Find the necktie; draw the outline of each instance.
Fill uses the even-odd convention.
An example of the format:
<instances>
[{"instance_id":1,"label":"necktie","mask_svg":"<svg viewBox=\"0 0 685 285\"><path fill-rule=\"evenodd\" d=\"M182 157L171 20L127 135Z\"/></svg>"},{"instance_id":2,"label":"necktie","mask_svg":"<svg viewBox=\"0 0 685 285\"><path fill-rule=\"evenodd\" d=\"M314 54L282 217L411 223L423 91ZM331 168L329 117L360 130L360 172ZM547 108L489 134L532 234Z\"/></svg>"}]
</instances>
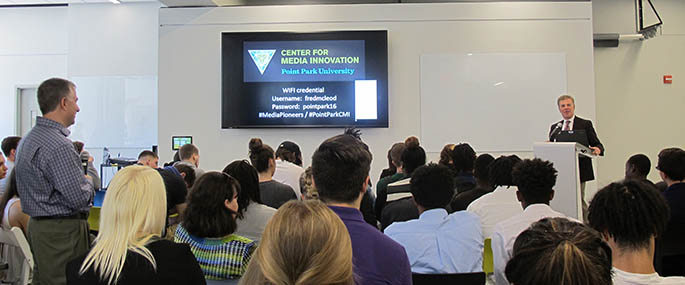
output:
<instances>
[{"instance_id":1,"label":"necktie","mask_svg":"<svg viewBox=\"0 0 685 285\"><path fill-rule=\"evenodd\" d=\"M569 126L570 128L570 120L565 120L564 127L563 126L563 131L568 131L570 130Z\"/></svg>"}]
</instances>

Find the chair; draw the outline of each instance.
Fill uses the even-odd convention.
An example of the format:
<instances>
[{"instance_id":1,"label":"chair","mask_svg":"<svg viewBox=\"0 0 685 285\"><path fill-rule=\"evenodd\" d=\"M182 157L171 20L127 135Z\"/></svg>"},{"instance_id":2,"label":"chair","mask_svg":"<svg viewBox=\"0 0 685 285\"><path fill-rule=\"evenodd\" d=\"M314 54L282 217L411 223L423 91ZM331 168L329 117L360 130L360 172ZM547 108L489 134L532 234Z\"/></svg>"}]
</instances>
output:
<instances>
[{"instance_id":1,"label":"chair","mask_svg":"<svg viewBox=\"0 0 685 285\"><path fill-rule=\"evenodd\" d=\"M0 229L0 243L4 245L3 252L4 254L8 254L14 250L11 249L17 250L21 253L21 257L19 261L12 262L9 266L21 266L21 274L17 284L30 284L32 281L32 270L34 266L34 260L28 243L21 229L14 227L10 230ZM14 283L14 279L10 281Z\"/></svg>"},{"instance_id":2,"label":"chair","mask_svg":"<svg viewBox=\"0 0 685 285\"><path fill-rule=\"evenodd\" d=\"M468 273L446 274L424 274L412 273L412 280L414 285L439 285L443 284L458 285L481 285L485 284L486 278L486 274L483 272L476 272L474 273Z\"/></svg>"}]
</instances>

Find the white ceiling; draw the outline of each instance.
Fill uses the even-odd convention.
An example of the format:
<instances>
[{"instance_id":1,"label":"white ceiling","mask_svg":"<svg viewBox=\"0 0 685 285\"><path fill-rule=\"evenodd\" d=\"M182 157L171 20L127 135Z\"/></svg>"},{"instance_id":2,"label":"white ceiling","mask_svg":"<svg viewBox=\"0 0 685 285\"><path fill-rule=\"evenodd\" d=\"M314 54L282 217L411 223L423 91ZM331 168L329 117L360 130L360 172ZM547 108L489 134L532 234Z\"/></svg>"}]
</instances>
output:
<instances>
[{"instance_id":1,"label":"white ceiling","mask_svg":"<svg viewBox=\"0 0 685 285\"><path fill-rule=\"evenodd\" d=\"M11 5L34 5L55 4L81 3L109 3L109 0L0 0L0 6ZM124 3L137 2L159 2L156 0L120 0L120 2Z\"/></svg>"}]
</instances>

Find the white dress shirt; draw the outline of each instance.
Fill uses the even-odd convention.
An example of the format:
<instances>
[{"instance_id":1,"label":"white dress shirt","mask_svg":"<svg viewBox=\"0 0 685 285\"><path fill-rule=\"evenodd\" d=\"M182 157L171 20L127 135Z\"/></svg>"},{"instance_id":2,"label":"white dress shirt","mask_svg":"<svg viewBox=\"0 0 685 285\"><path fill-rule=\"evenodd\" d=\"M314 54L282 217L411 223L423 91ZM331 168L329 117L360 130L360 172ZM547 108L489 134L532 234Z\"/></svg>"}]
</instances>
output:
<instances>
[{"instance_id":1,"label":"white dress shirt","mask_svg":"<svg viewBox=\"0 0 685 285\"><path fill-rule=\"evenodd\" d=\"M431 274L482 272L482 261L483 241L478 216L464 211L459 211L448 215L446 209L432 209L424 212L416 219L403 222L395 222L385 229L385 234L400 244L405 248L411 267L411 271L415 273Z\"/></svg>"},{"instance_id":2,"label":"white dress shirt","mask_svg":"<svg viewBox=\"0 0 685 285\"><path fill-rule=\"evenodd\" d=\"M298 200L301 200L300 184L299 181L300 177L305 170L301 167L292 163L280 159L276 159L276 169L272 179L287 185L291 187L295 193Z\"/></svg>"},{"instance_id":3,"label":"white dress shirt","mask_svg":"<svg viewBox=\"0 0 685 285\"><path fill-rule=\"evenodd\" d=\"M516 196L517 186L500 186L493 191L482 196L474 201L467 207L467 211L475 214L480 218L484 239L492 238L493 231L496 224L520 213L523 212L522 207Z\"/></svg>"},{"instance_id":4,"label":"white dress shirt","mask_svg":"<svg viewBox=\"0 0 685 285\"><path fill-rule=\"evenodd\" d=\"M506 280L505 269L507 262L511 259L514 243L518 235L526 229L533 223L538 221L543 218L552 217L565 217L564 214L554 211L549 205L543 204L535 204L527 206L523 212L499 223L495 226L492 241L492 246L494 266L494 272L496 283L505 285L510 283Z\"/></svg>"},{"instance_id":5,"label":"white dress shirt","mask_svg":"<svg viewBox=\"0 0 685 285\"><path fill-rule=\"evenodd\" d=\"M565 127L566 121L569 121L568 126L568 130L573 130L573 126L575 118L575 114L573 117L568 120L562 118L562 126L561 130L565 130Z\"/></svg>"},{"instance_id":6,"label":"white dress shirt","mask_svg":"<svg viewBox=\"0 0 685 285\"><path fill-rule=\"evenodd\" d=\"M666 285L685 284L685 277L680 276L662 277L657 274L659 273L646 274L642 274L626 272L618 269L614 267L613 270L614 274L613 279L613 285Z\"/></svg>"}]
</instances>

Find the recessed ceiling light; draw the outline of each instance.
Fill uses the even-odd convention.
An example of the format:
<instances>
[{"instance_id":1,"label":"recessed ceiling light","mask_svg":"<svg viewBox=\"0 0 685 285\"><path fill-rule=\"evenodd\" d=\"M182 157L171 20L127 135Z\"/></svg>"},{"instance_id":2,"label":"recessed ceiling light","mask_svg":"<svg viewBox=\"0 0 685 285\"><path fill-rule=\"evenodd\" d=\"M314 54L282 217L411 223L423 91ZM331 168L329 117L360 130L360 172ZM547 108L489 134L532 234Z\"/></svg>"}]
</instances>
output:
<instances>
[{"instance_id":1,"label":"recessed ceiling light","mask_svg":"<svg viewBox=\"0 0 685 285\"><path fill-rule=\"evenodd\" d=\"M108 0L111 2L115 4L120 4L122 3L118 0Z\"/></svg>"}]
</instances>

